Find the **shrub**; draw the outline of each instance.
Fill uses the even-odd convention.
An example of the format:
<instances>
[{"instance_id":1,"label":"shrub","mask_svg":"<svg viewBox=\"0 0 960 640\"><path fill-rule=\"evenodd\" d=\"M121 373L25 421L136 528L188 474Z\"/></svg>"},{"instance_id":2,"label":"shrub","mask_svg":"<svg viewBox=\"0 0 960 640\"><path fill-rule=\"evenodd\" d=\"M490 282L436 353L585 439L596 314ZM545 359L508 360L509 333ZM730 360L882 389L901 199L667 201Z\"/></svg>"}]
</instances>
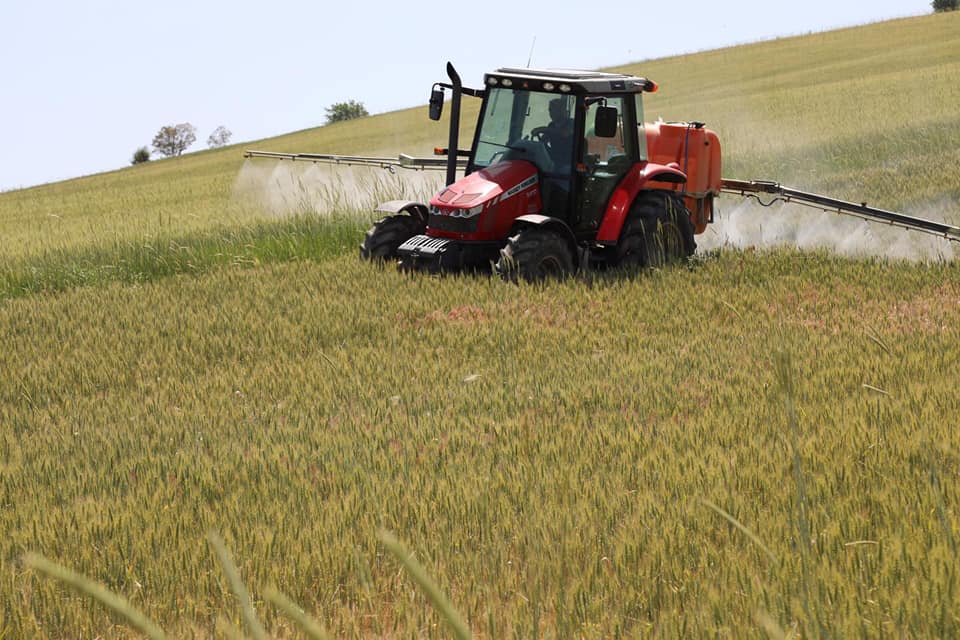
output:
<instances>
[{"instance_id":1,"label":"shrub","mask_svg":"<svg viewBox=\"0 0 960 640\"><path fill-rule=\"evenodd\" d=\"M133 155L131 162L132 165L135 165L147 162L150 160L150 153L146 146L137 148Z\"/></svg>"},{"instance_id":2,"label":"shrub","mask_svg":"<svg viewBox=\"0 0 960 640\"><path fill-rule=\"evenodd\" d=\"M368 116L369 114L362 102L352 100L345 102L335 103L326 109L327 115L326 124L334 123L359 118Z\"/></svg>"}]
</instances>

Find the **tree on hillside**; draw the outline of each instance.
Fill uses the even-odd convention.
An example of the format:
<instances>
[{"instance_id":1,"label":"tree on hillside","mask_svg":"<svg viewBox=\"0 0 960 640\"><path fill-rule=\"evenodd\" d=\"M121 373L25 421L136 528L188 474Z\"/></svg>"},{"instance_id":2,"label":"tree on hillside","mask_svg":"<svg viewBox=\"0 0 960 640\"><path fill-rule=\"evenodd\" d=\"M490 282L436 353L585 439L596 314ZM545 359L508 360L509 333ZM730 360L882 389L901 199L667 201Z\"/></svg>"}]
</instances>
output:
<instances>
[{"instance_id":1,"label":"tree on hillside","mask_svg":"<svg viewBox=\"0 0 960 640\"><path fill-rule=\"evenodd\" d=\"M326 124L329 124L368 116L369 114L362 102L352 100L344 102L336 103L326 109Z\"/></svg>"},{"instance_id":2,"label":"tree on hillside","mask_svg":"<svg viewBox=\"0 0 960 640\"><path fill-rule=\"evenodd\" d=\"M213 148L218 148L229 144L230 139L232 136L232 132L223 126L218 126L210 135L207 140L208 147Z\"/></svg>"},{"instance_id":3,"label":"tree on hillside","mask_svg":"<svg viewBox=\"0 0 960 640\"><path fill-rule=\"evenodd\" d=\"M957 10L960 6L960 0L933 0L932 5L935 12L940 12Z\"/></svg>"},{"instance_id":4,"label":"tree on hillside","mask_svg":"<svg viewBox=\"0 0 960 640\"><path fill-rule=\"evenodd\" d=\"M180 123L182 124L164 126L159 131L154 138L152 144L155 151L167 157L178 156L196 141L196 130L194 126L188 123Z\"/></svg>"},{"instance_id":5,"label":"tree on hillside","mask_svg":"<svg viewBox=\"0 0 960 640\"><path fill-rule=\"evenodd\" d=\"M137 149L134 153L131 162L132 166L133 165L141 164L150 160L150 153L146 146L142 146Z\"/></svg>"}]
</instances>

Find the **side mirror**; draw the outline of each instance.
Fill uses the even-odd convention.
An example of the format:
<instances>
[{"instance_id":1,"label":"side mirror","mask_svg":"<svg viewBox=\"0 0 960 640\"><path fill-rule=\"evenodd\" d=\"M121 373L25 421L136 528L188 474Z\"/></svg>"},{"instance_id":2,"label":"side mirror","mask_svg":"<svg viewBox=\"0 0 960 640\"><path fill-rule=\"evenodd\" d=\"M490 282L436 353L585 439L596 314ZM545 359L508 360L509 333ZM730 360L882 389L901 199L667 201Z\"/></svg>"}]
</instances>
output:
<instances>
[{"instance_id":1,"label":"side mirror","mask_svg":"<svg viewBox=\"0 0 960 640\"><path fill-rule=\"evenodd\" d=\"M443 111L444 95L444 90L441 88L434 88L431 93L429 104L429 119L436 121L440 119Z\"/></svg>"},{"instance_id":2,"label":"side mirror","mask_svg":"<svg viewBox=\"0 0 960 640\"><path fill-rule=\"evenodd\" d=\"M615 107L599 106L596 112L594 127L595 131L594 133L597 137L606 138L612 138L616 136L618 128L618 112Z\"/></svg>"}]
</instances>

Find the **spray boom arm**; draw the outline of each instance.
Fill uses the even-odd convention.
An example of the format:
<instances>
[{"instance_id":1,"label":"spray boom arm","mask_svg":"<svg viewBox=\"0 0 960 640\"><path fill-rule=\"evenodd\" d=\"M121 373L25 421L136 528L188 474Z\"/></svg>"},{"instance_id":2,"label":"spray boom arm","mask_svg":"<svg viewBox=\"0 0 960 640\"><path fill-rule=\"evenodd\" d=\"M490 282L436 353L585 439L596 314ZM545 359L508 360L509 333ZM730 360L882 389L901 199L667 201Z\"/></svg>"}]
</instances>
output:
<instances>
[{"instance_id":1,"label":"spray boom arm","mask_svg":"<svg viewBox=\"0 0 960 640\"><path fill-rule=\"evenodd\" d=\"M909 230L915 230L939 236L952 241L960 242L960 227L872 207L868 207L866 203L854 203L783 186L778 183L770 181L723 179L721 183L721 192L754 198L763 206L769 206L775 202L793 202L825 211L862 218L866 220L882 222ZM772 196L766 203L761 198L762 193Z\"/></svg>"},{"instance_id":2,"label":"spray boom arm","mask_svg":"<svg viewBox=\"0 0 960 640\"><path fill-rule=\"evenodd\" d=\"M352 166L370 166L382 168L394 173L396 168L416 170L445 170L448 165L448 159L437 157L419 157L401 154L396 158L367 156L358 156L306 153L287 153L264 151L249 150L244 152L244 158L265 158L281 160L302 161L324 164L328 164ZM467 160L461 157L465 152L459 149L455 161L457 167L462 168L466 166ZM447 155L446 150L441 150L441 155Z\"/></svg>"}]
</instances>

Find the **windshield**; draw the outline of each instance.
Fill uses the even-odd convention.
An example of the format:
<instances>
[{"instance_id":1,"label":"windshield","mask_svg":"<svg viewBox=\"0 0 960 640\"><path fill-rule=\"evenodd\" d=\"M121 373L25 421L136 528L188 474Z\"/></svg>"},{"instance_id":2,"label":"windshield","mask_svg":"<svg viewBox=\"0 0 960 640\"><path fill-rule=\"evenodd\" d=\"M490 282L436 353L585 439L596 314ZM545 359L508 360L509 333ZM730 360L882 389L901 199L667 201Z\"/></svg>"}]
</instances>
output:
<instances>
[{"instance_id":1,"label":"windshield","mask_svg":"<svg viewBox=\"0 0 960 640\"><path fill-rule=\"evenodd\" d=\"M475 168L483 168L502 160L511 159L523 159L532 162L544 173L569 173L573 155L574 109L576 98L571 95L561 95L498 87L488 89L485 108L478 135L474 164Z\"/></svg>"}]
</instances>

